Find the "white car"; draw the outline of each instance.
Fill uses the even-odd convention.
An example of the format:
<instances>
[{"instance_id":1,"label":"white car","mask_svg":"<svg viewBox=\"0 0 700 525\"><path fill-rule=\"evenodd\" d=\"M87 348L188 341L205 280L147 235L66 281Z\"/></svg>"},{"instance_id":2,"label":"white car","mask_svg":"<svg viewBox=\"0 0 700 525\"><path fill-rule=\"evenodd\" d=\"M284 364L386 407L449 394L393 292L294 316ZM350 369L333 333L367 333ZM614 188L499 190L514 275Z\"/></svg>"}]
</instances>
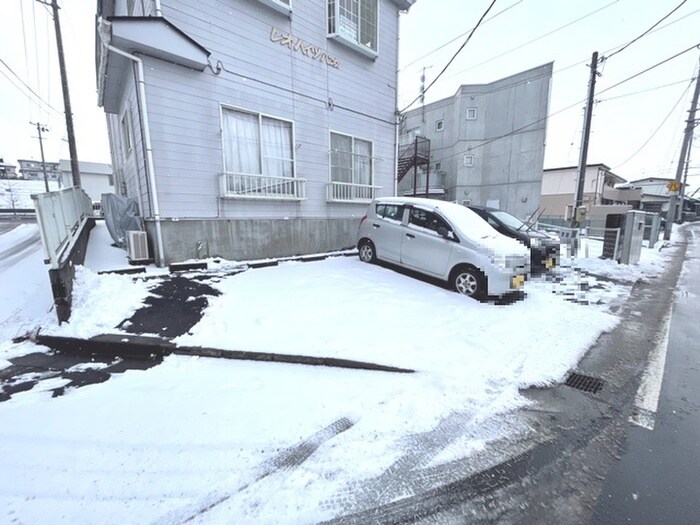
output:
<instances>
[{"instance_id":1,"label":"white car","mask_svg":"<svg viewBox=\"0 0 700 525\"><path fill-rule=\"evenodd\" d=\"M499 233L474 212L461 205L443 201L419 198L386 197L374 199L370 204L367 214L360 222L357 245L360 259L365 262L373 262L377 259L445 280L459 293L476 298L488 296L501 296L520 288L529 275L530 267L530 250L521 243Z\"/></svg>"}]
</instances>

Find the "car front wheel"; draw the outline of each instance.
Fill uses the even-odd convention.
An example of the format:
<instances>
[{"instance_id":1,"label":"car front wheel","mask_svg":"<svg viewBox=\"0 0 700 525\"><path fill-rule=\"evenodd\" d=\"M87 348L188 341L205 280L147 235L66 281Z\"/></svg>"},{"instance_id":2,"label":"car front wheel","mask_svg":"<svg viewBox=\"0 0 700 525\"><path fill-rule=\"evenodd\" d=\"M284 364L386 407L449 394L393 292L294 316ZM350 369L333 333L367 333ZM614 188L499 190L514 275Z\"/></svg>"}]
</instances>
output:
<instances>
[{"instance_id":1,"label":"car front wheel","mask_svg":"<svg viewBox=\"0 0 700 525\"><path fill-rule=\"evenodd\" d=\"M371 241L365 240L360 243L359 248L359 257L361 261L368 263L374 263L376 260L376 253L374 245Z\"/></svg>"},{"instance_id":2,"label":"car front wheel","mask_svg":"<svg viewBox=\"0 0 700 525\"><path fill-rule=\"evenodd\" d=\"M461 294L478 299L482 297L486 294L486 285L484 276L480 271L472 267L463 266L453 270L451 282L452 288Z\"/></svg>"}]
</instances>

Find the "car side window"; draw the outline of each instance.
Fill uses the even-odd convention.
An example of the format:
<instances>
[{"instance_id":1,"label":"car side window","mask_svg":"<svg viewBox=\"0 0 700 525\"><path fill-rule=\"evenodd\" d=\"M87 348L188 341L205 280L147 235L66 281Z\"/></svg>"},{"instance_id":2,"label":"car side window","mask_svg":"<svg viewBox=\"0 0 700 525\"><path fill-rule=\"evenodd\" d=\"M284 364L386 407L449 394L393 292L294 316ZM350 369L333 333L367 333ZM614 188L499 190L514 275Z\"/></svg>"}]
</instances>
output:
<instances>
[{"instance_id":1,"label":"car side window","mask_svg":"<svg viewBox=\"0 0 700 525\"><path fill-rule=\"evenodd\" d=\"M493 219L489 217L488 216L487 221L493 228L499 228L499 224Z\"/></svg>"},{"instance_id":2,"label":"car side window","mask_svg":"<svg viewBox=\"0 0 700 525\"><path fill-rule=\"evenodd\" d=\"M409 223L419 227L425 228L437 232L441 227L445 228L448 232L452 231L448 224L440 217L436 214L419 208L412 208L409 217Z\"/></svg>"},{"instance_id":3,"label":"car side window","mask_svg":"<svg viewBox=\"0 0 700 525\"><path fill-rule=\"evenodd\" d=\"M376 208L376 215L381 218L388 219L400 222L402 221L403 213L403 206L399 205L387 204L378 204Z\"/></svg>"}]
</instances>

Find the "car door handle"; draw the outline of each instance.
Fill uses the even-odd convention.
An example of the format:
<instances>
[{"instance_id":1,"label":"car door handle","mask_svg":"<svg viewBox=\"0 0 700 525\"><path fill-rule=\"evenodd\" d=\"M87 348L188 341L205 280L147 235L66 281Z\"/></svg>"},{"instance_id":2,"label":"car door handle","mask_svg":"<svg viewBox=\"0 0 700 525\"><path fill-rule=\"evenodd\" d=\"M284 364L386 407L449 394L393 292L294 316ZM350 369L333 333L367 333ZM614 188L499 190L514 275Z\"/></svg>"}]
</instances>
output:
<instances>
[{"instance_id":1,"label":"car door handle","mask_svg":"<svg viewBox=\"0 0 700 525\"><path fill-rule=\"evenodd\" d=\"M404 234L410 239L416 238L415 237L415 235L408 233Z\"/></svg>"},{"instance_id":2,"label":"car door handle","mask_svg":"<svg viewBox=\"0 0 700 525\"><path fill-rule=\"evenodd\" d=\"M373 223L373 227L377 229L381 228L380 227L380 225L376 223Z\"/></svg>"}]
</instances>

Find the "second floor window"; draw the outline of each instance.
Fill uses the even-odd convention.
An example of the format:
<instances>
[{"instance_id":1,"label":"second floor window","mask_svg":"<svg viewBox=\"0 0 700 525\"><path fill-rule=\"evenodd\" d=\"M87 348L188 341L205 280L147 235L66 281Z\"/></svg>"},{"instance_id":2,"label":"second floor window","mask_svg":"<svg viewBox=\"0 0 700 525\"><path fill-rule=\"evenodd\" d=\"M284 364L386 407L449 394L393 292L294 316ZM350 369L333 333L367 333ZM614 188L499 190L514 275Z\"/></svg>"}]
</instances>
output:
<instances>
[{"instance_id":1,"label":"second floor window","mask_svg":"<svg viewBox=\"0 0 700 525\"><path fill-rule=\"evenodd\" d=\"M232 109L223 109L223 132L224 166L225 171L229 173L263 175L279 177L294 177L294 162L292 142L292 123L255 113L251 113Z\"/></svg>"},{"instance_id":2,"label":"second floor window","mask_svg":"<svg viewBox=\"0 0 700 525\"><path fill-rule=\"evenodd\" d=\"M378 0L328 0L328 29L329 35L335 35L377 53Z\"/></svg>"}]
</instances>

